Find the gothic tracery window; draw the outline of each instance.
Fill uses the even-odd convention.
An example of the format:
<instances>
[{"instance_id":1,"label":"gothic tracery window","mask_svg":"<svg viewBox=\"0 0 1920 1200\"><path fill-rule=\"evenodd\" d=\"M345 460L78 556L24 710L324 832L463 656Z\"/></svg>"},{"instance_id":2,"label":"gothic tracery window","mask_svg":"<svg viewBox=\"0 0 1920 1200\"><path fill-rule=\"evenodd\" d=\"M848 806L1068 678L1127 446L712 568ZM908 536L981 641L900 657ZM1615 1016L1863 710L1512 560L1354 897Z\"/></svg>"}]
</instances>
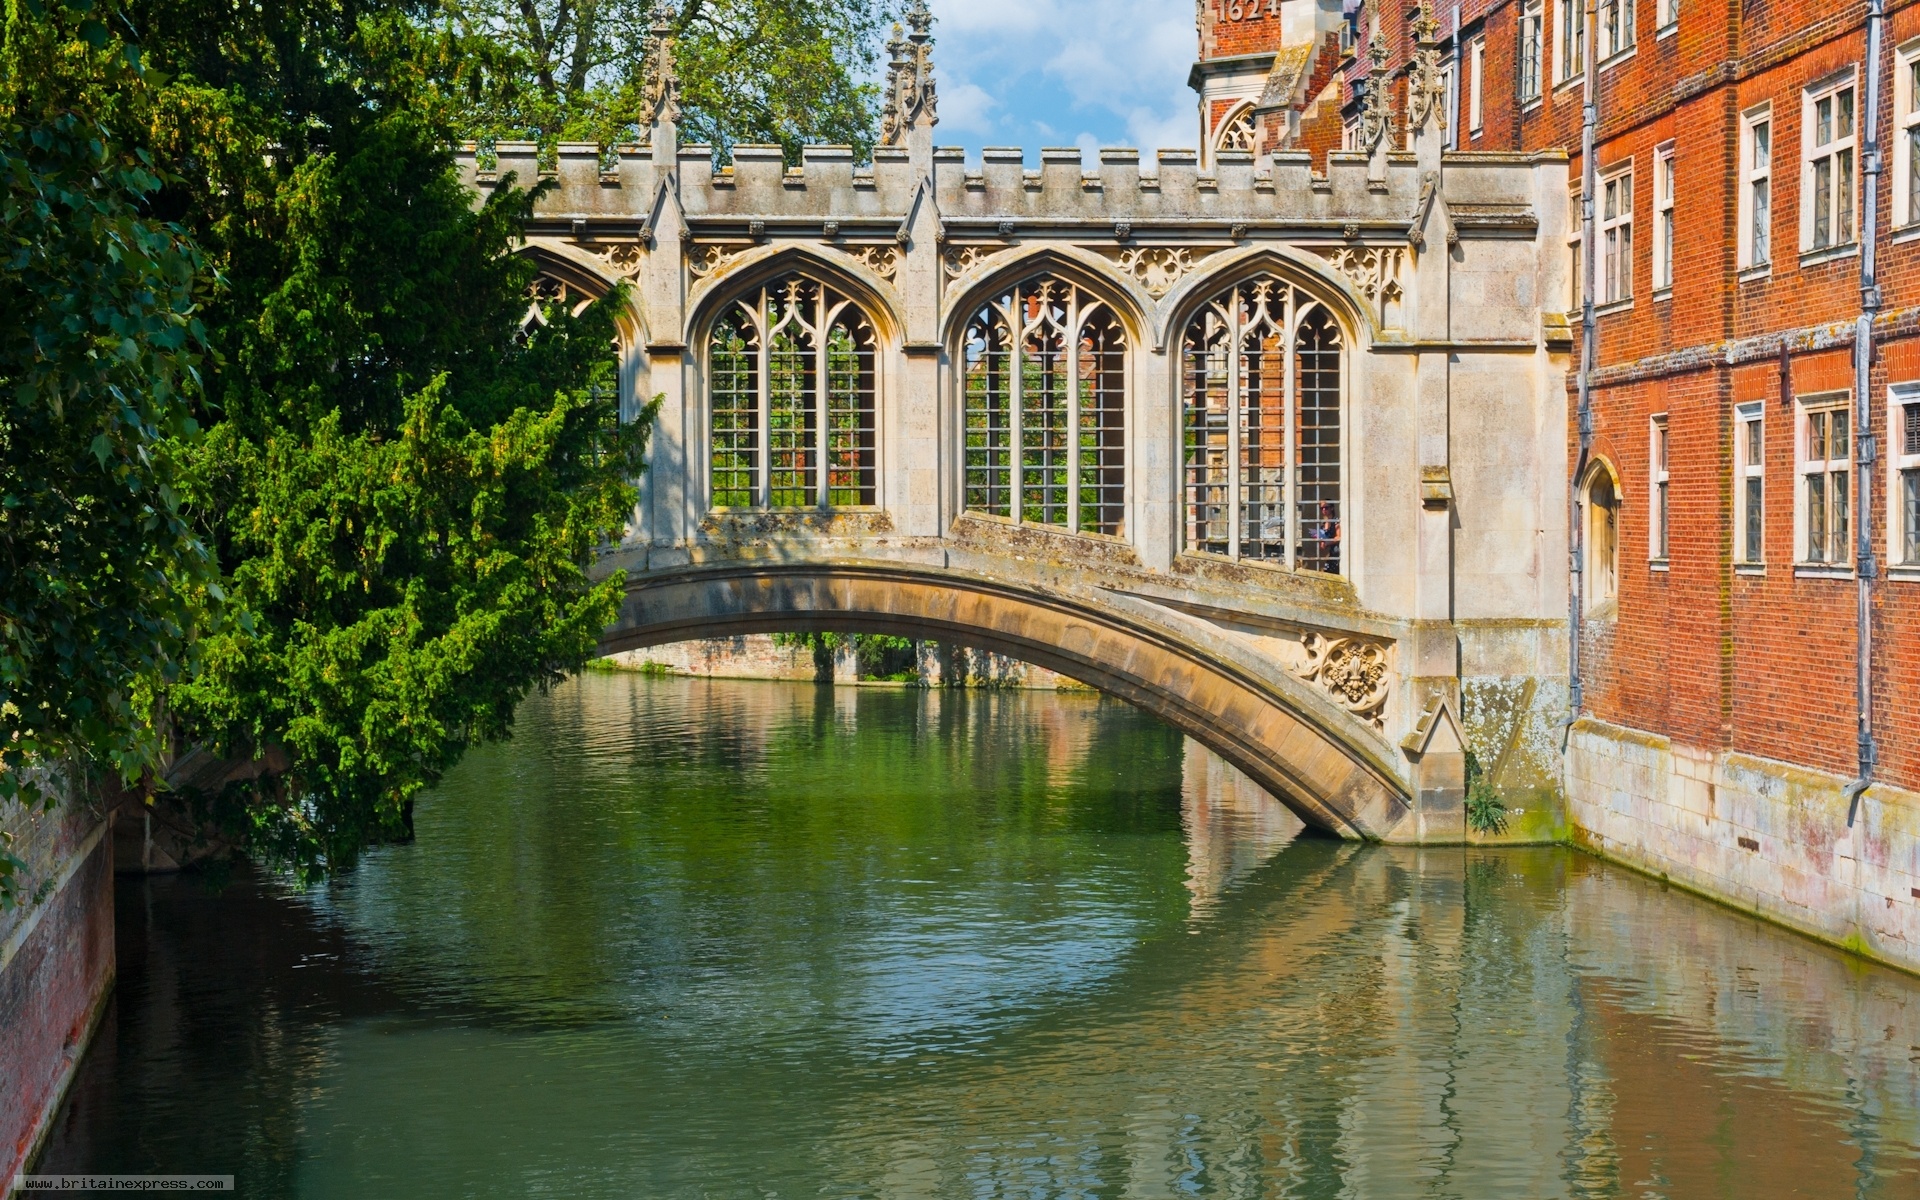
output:
<instances>
[{"instance_id":1,"label":"gothic tracery window","mask_svg":"<svg viewBox=\"0 0 1920 1200\"><path fill-rule=\"evenodd\" d=\"M1331 573L1342 571L1342 336L1328 310L1281 280L1264 275L1233 286L1205 305L1188 323L1183 348L1184 539L1189 550Z\"/></svg>"},{"instance_id":2,"label":"gothic tracery window","mask_svg":"<svg viewBox=\"0 0 1920 1200\"><path fill-rule=\"evenodd\" d=\"M826 285L799 275L784 275L729 303L713 325L708 351L712 506L783 508L861 506L876 504L875 328L856 303Z\"/></svg>"},{"instance_id":3,"label":"gothic tracery window","mask_svg":"<svg viewBox=\"0 0 1920 1200\"><path fill-rule=\"evenodd\" d=\"M1221 126L1216 142L1216 151L1238 151L1251 152L1255 149L1256 133L1252 107L1243 107Z\"/></svg>"},{"instance_id":4,"label":"gothic tracery window","mask_svg":"<svg viewBox=\"0 0 1920 1200\"><path fill-rule=\"evenodd\" d=\"M1115 536L1123 534L1126 335L1110 306L1070 282L1043 276L1022 283L984 304L967 324L964 347L964 480L966 509L1017 520Z\"/></svg>"}]
</instances>

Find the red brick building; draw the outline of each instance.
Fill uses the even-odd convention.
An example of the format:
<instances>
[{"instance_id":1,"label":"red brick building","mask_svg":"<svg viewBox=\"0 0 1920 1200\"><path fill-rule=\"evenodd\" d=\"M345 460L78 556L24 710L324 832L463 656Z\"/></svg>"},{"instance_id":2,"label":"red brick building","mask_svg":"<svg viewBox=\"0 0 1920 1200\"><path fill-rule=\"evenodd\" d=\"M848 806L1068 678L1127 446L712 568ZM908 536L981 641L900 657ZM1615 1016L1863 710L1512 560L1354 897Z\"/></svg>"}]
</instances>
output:
<instances>
[{"instance_id":1,"label":"red brick building","mask_svg":"<svg viewBox=\"0 0 1920 1200\"><path fill-rule=\"evenodd\" d=\"M1660 805L1688 779L1704 786L1705 816L1678 820L1615 803L1614 810L1670 826L1652 835L1632 822L1581 831L1604 844L1639 839L1666 845L1639 858L1691 859L1709 891L1765 890L1711 846L1715 800L1743 770L1760 809L1811 788L1829 799L1760 816L1730 844L1750 854L1772 834L1801 845L1756 851L1790 874L1833 876L1839 861L1881 857L1886 906L1920 904L1911 812L1888 826L1880 809L1912 808L1920 782L1920 7L1900 0L1429 0L1427 39L1446 69L1449 146L1464 151L1568 150L1570 193L1592 188L1591 229L1569 247L1591 253L1591 358L1586 360L1590 437L1582 439L1579 391L1568 396L1578 524L1579 712L1569 748L1575 760L1593 738L1643 747L1624 756L1667 780L1621 786L1627 799ZM1396 120L1388 148L1404 145L1406 83L1425 6L1394 0L1198 0L1204 146L1326 154L1355 146L1370 76L1385 79ZM1583 296L1541 297L1544 310L1566 309L1582 363ZM1854 845L1855 797L1864 776L1872 833ZM1855 378L1860 329L1871 329L1864 389ZM1583 152L1583 105L1595 103L1591 162ZM1580 764L1573 760L1569 801L1581 826ZM1822 865L1807 855L1838 838L1837 858ZM1794 904L1831 902L1809 883Z\"/></svg>"}]
</instances>

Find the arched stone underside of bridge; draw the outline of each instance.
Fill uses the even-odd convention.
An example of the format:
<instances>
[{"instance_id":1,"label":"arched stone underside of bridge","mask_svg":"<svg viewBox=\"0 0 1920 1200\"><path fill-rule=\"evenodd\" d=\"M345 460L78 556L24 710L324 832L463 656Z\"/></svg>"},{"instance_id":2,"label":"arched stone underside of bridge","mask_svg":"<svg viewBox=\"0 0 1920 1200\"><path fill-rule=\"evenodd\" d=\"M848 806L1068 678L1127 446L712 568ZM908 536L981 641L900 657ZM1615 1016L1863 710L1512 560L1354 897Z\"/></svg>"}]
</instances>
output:
<instances>
[{"instance_id":1,"label":"arched stone underside of bridge","mask_svg":"<svg viewBox=\"0 0 1920 1200\"><path fill-rule=\"evenodd\" d=\"M898 565L819 563L776 567L727 565L648 575L631 585L619 618L602 641L607 653L723 634L819 631L880 633L957 642L1010 655L1064 673L1149 712L1220 754L1272 793L1314 829L1343 838L1402 838L1413 809L1403 783L1363 744L1307 713L1275 683L1164 627L1073 597L957 572Z\"/></svg>"}]
</instances>

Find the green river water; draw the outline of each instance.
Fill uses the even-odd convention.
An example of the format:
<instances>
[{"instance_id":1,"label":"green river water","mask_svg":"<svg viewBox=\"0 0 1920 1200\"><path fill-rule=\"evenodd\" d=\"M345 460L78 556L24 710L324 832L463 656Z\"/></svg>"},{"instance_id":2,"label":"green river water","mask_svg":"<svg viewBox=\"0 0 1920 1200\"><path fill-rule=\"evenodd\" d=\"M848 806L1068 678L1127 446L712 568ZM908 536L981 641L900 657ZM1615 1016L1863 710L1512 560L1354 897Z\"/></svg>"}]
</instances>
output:
<instances>
[{"instance_id":1,"label":"green river water","mask_svg":"<svg viewBox=\"0 0 1920 1200\"><path fill-rule=\"evenodd\" d=\"M1072 693L962 693L594 675L525 704L513 742L475 753L417 808L417 842L378 850L346 880L302 895L270 877L242 876L217 895L190 877L119 882L119 988L40 1170L235 1174L240 1197L1464 1197L1920 1197L1920 984L1565 849L1407 851L1299 837L1293 819L1181 735L1118 703Z\"/></svg>"}]
</instances>

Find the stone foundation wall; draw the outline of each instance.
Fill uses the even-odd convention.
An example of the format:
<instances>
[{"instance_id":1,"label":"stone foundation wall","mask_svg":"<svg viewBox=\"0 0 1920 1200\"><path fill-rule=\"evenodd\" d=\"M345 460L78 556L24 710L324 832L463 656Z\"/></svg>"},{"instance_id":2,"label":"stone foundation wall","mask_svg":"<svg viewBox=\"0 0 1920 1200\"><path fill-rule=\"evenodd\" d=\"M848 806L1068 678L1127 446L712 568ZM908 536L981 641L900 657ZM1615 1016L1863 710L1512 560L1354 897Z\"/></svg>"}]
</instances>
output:
<instances>
[{"instance_id":1,"label":"stone foundation wall","mask_svg":"<svg viewBox=\"0 0 1920 1200\"><path fill-rule=\"evenodd\" d=\"M0 915L0 1193L30 1161L66 1091L110 993L115 971L111 813L100 805L66 803L52 812L28 811L16 805L0 805L0 827L15 835L11 851L26 862L25 883L38 900Z\"/></svg>"},{"instance_id":2,"label":"stone foundation wall","mask_svg":"<svg viewBox=\"0 0 1920 1200\"><path fill-rule=\"evenodd\" d=\"M1850 826L1844 778L1746 754L1701 750L1589 718L1576 722L1569 735L1567 797L1575 841L1603 855L1833 944L1908 970L1920 971L1920 794L1877 785L1861 795Z\"/></svg>"}]
</instances>

